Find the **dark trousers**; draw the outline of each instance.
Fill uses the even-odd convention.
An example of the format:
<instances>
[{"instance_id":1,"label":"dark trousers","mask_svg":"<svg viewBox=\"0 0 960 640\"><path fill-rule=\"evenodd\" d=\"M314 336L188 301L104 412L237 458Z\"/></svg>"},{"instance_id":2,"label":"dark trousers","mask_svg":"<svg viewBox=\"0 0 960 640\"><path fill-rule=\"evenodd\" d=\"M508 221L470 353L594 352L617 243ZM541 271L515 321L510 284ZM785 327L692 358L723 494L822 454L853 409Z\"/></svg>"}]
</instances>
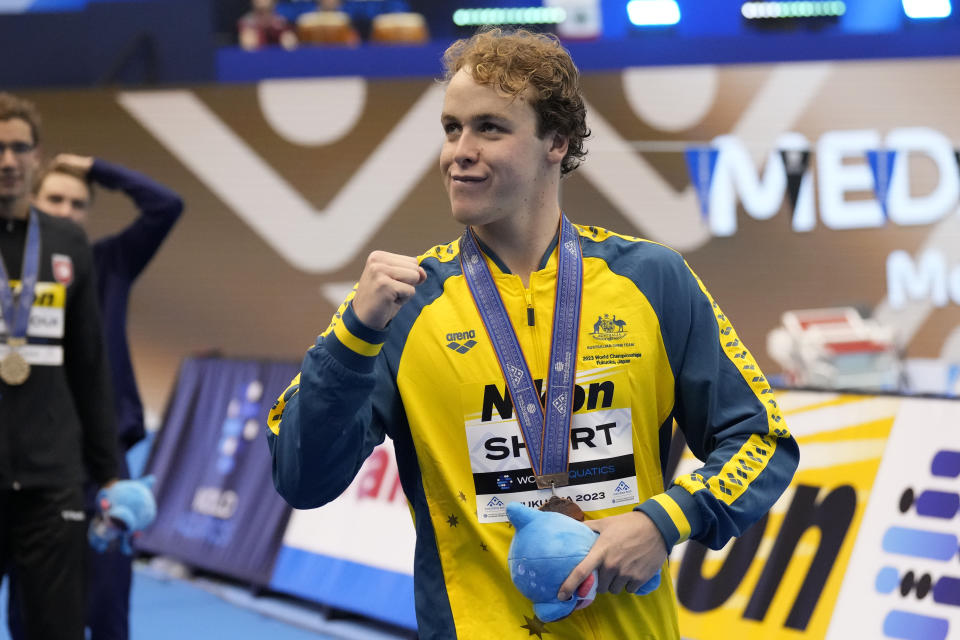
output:
<instances>
[{"instance_id":1,"label":"dark trousers","mask_svg":"<svg viewBox=\"0 0 960 640\"><path fill-rule=\"evenodd\" d=\"M100 554L88 545L84 545L86 557L86 625L90 630L90 640L129 640L129 606L132 578L132 558L115 548ZM15 572L11 571L9 578L10 592L8 607L8 629L13 640L29 640L24 631L22 616L14 592L19 581Z\"/></svg>"},{"instance_id":2,"label":"dark trousers","mask_svg":"<svg viewBox=\"0 0 960 640\"><path fill-rule=\"evenodd\" d=\"M0 490L0 571L17 576L10 584L10 601L14 604L24 640L83 640L85 611L85 560L87 545L86 532L87 528L82 487L40 488L17 490Z\"/></svg>"},{"instance_id":3,"label":"dark trousers","mask_svg":"<svg viewBox=\"0 0 960 640\"><path fill-rule=\"evenodd\" d=\"M87 557L87 603L86 624L90 631L90 640L129 640L129 610L132 579L132 566L133 558L122 553L116 546L103 553L98 553L88 545L86 549ZM90 518L96 510L96 496L98 488L91 483L86 486L86 502ZM125 455L120 455L118 461L118 477L122 479L130 479L130 474ZM25 640L14 636L12 640Z\"/></svg>"},{"instance_id":4,"label":"dark trousers","mask_svg":"<svg viewBox=\"0 0 960 640\"><path fill-rule=\"evenodd\" d=\"M120 550L115 548L101 554L89 547L87 549L89 578L87 595L88 605L86 622L91 631L90 640L129 640L129 605L132 575L132 557L124 554Z\"/></svg>"}]
</instances>

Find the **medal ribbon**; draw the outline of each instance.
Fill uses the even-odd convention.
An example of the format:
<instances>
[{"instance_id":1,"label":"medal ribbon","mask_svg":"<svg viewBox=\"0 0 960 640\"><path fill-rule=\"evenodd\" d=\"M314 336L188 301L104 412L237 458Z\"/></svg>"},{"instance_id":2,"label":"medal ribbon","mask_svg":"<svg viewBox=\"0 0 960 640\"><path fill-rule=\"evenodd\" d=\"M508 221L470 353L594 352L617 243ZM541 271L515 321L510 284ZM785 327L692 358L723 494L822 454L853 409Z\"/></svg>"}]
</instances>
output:
<instances>
[{"instance_id":1,"label":"medal ribbon","mask_svg":"<svg viewBox=\"0 0 960 640\"><path fill-rule=\"evenodd\" d=\"M38 217L35 211L30 210L27 234L22 266L20 295L15 304L11 287L2 256L0 256L0 306L10 339L19 338L25 338L27 334L30 312L34 301L35 288L38 280L40 252L40 238Z\"/></svg>"},{"instance_id":2,"label":"medal ribbon","mask_svg":"<svg viewBox=\"0 0 960 640\"><path fill-rule=\"evenodd\" d=\"M550 357L545 406L541 406L539 396L511 322L472 230L467 229L460 241L461 266L473 298L495 351L511 397L534 473L538 477L561 473L565 480L557 486L567 485L570 427L572 418L575 375L583 281L583 264L578 231L566 217L562 215L558 248L558 267Z\"/></svg>"}]
</instances>

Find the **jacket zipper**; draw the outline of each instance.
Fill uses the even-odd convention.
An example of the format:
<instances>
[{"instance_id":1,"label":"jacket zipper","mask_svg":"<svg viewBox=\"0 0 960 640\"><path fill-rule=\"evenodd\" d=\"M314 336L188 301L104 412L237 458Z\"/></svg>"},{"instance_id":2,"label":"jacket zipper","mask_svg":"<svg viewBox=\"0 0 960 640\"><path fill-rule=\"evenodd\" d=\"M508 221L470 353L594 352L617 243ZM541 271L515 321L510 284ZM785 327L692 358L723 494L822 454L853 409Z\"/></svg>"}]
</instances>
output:
<instances>
[{"instance_id":1,"label":"jacket zipper","mask_svg":"<svg viewBox=\"0 0 960 640\"><path fill-rule=\"evenodd\" d=\"M527 358L528 364L531 368L531 377L536 378L536 371L541 370L546 371L543 358L542 349L538 337L538 333L536 323L535 307L533 297L532 282L533 278L531 276L531 289L523 288L524 299L526 303L527 323L532 340L534 352ZM545 378L543 384L543 391L547 387Z\"/></svg>"}]
</instances>

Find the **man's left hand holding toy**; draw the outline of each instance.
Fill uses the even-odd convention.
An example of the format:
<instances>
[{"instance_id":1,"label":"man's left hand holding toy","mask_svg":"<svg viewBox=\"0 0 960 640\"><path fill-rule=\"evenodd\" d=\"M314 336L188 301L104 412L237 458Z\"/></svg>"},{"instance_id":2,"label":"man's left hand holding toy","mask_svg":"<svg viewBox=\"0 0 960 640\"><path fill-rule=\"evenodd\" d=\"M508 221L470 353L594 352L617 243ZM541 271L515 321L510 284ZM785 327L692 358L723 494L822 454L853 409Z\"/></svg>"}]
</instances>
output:
<instances>
[{"instance_id":1,"label":"man's left hand holding toy","mask_svg":"<svg viewBox=\"0 0 960 640\"><path fill-rule=\"evenodd\" d=\"M156 516L156 503L151 488L154 482L154 476L148 476L140 479L115 481L107 484L98 492L96 500L97 509L88 532L88 540L95 550L102 553L116 543L124 554L132 555L131 539L152 523Z\"/></svg>"},{"instance_id":2,"label":"man's left hand holding toy","mask_svg":"<svg viewBox=\"0 0 960 640\"><path fill-rule=\"evenodd\" d=\"M566 601L594 570L598 571L597 593L618 593L622 591L635 592L660 570L667 558L666 545L658 529L647 515L638 510L594 520L589 520L583 523L600 535L586 556L573 570L561 586L557 598Z\"/></svg>"}]
</instances>

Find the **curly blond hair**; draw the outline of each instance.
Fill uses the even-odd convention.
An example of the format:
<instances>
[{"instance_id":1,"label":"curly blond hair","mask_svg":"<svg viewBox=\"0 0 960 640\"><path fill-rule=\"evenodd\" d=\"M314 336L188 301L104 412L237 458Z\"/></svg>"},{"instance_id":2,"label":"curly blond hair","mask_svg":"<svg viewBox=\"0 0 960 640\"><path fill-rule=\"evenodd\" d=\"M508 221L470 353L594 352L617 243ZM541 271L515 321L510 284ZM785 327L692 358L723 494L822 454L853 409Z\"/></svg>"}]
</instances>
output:
<instances>
[{"instance_id":1,"label":"curly blond hair","mask_svg":"<svg viewBox=\"0 0 960 640\"><path fill-rule=\"evenodd\" d=\"M466 69L477 83L490 86L510 96L518 96L532 88L535 95L532 106L537 116L539 137L553 131L568 138L568 150L561 163L561 173L565 175L577 168L586 154L583 144L590 132L586 125L586 111L579 83L579 73L570 55L555 36L536 33L521 29L511 30L493 28L482 30L469 38L457 40L445 52L443 57L444 81L448 82L460 69Z\"/></svg>"}]
</instances>

